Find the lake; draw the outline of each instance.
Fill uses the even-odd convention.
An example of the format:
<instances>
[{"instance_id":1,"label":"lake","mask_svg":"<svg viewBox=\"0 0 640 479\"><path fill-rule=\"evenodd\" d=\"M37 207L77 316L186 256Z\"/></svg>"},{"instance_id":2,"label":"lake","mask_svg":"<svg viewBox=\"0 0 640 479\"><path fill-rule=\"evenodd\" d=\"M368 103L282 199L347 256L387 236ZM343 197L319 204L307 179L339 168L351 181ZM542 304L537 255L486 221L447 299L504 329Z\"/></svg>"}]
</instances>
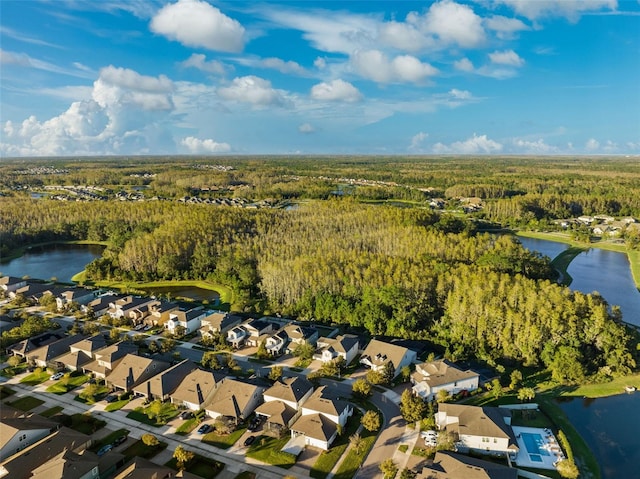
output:
<instances>
[{"instance_id":1,"label":"lake","mask_svg":"<svg viewBox=\"0 0 640 479\"><path fill-rule=\"evenodd\" d=\"M599 292L610 305L619 305L625 322L640 326L640 292L636 289L631 272L629 261L626 254L596 248L592 248L575 257L567 269L572 278L571 289L585 293ZM552 259L569 246L562 243L538 239L518 237L523 246L530 250L534 250L546 255Z\"/></svg>"},{"instance_id":2,"label":"lake","mask_svg":"<svg viewBox=\"0 0 640 479\"><path fill-rule=\"evenodd\" d=\"M601 469L603 479L635 478L639 477L640 451L640 392L603 398L591 399L574 398L558 401L559 405L567 415L571 422L587 443L596 457Z\"/></svg>"},{"instance_id":3,"label":"lake","mask_svg":"<svg viewBox=\"0 0 640 479\"><path fill-rule=\"evenodd\" d=\"M0 272L4 275L20 277L27 276L36 279L50 280L53 276L60 282L71 282L71 278L76 274L84 270L86 265L95 259L101 256L104 246L98 245L57 244L32 248L26 251L24 255L7 263L0 263Z\"/></svg>"}]
</instances>

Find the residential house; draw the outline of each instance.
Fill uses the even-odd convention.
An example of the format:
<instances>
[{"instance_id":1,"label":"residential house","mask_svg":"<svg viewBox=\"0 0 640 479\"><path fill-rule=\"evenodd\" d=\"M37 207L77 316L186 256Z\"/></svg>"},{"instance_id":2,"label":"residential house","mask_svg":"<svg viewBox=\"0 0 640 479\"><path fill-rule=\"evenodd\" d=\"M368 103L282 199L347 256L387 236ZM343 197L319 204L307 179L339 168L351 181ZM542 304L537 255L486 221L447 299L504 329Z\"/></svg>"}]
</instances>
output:
<instances>
[{"instance_id":1,"label":"residential house","mask_svg":"<svg viewBox=\"0 0 640 479\"><path fill-rule=\"evenodd\" d=\"M415 372L411 375L411 381L413 385L412 389L415 394L428 401L434 400L437 394L441 390L445 390L451 395L456 394L462 391L472 391L478 388L479 384L479 374L470 370L465 371L457 367L452 363L446 360L439 360L430 362L417 364Z\"/></svg>"},{"instance_id":2,"label":"residential house","mask_svg":"<svg viewBox=\"0 0 640 479\"><path fill-rule=\"evenodd\" d=\"M132 354L126 354L120 361L107 377L106 381L108 385L117 389L128 392L133 390L137 386L170 367L169 363L151 358L142 357Z\"/></svg>"},{"instance_id":3,"label":"residential house","mask_svg":"<svg viewBox=\"0 0 640 479\"><path fill-rule=\"evenodd\" d=\"M337 396L327 386L323 386L315 390L315 391L301 406L301 410L302 416L319 413L342 427L346 424L348 417L352 415L353 409L349 402Z\"/></svg>"},{"instance_id":4,"label":"residential house","mask_svg":"<svg viewBox=\"0 0 640 479\"><path fill-rule=\"evenodd\" d=\"M313 394L313 386L306 378L295 376L297 377L287 378L277 382L263 393L264 402L255 411L257 416L262 416L266 418L266 429L281 432L290 428L301 413L301 405Z\"/></svg>"},{"instance_id":5,"label":"residential house","mask_svg":"<svg viewBox=\"0 0 640 479\"><path fill-rule=\"evenodd\" d=\"M268 353L273 356L278 356L284 353L289 341L289 338L286 333L284 329L282 329L269 336L265 340L265 347Z\"/></svg>"},{"instance_id":6,"label":"residential house","mask_svg":"<svg viewBox=\"0 0 640 479\"><path fill-rule=\"evenodd\" d=\"M107 346L105 336L99 334L70 345L70 350L71 351L55 359L60 366L71 371L81 370L83 366L92 361L95 357L95 352Z\"/></svg>"},{"instance_id":7,"label":"residential house","mask_svg":"<svg viewBox=\"0 0 640 479\"><path fill-rule=\"evenodd\" d=\"M457 439L458 450L462 452L470 451L515 456L518 450L517 442L510 426L511 418L511 410L504 408L471 406L455 404L441 403L435 416L436 424L439 430L445 430L453 434Z\"/></svg>"},{"instance_id":8,"label":"residential house","mask_svg":"<svg viewBox=\"0 0 640 479\"><path fill-rule=\"evenodd\" d=\"M100 479L100 470L99 466L100 458L95 454L89 451L85 451L81 454L66 450L64 450L43 464L33 469L32 474L30 479L50 479L54 477L61 479Z\"/></svg>"},{"instance_id":9,"label":"residential house","mask_svg":"<svg viewBox=\"0 0 640 479\"><path fill-rule=\"evenodd\" d=\"M334 338L320 337L317 342L318 349L313 359L318 359L323 362L329 362L340 356L344 358L346 364L350 364L354 360L358 353L360 345L360 340L358 336L349 334L339 335Z\"/></svg>"},{"instance_id":10,"label":"residential house","mask_svg":"<svg viewBox=\"0 0 640 479\"><path fill-rule=\"evenodd\" d=\"M91 310L96 318L97 318L105 314L107 314L111 304L119 298L123 297L112 293L106 293L90 301L85 305L81 305L81 311L86 314Z\"/></svg>"},{"instance_id":11,"label":"residential house","mask_svg":"<svg viewBox=\"0 0 640 479\"><path fill-rule=\"evenodd\" d=\"M171 402L179 406L183 406L193 411L197 411L203 408L205 403L209 402L215 390L222 380L222 375L213 372L200 369L195 369L186 374L175 390L170 394Z\"/></svg>"},{"instance_id":12,"label":"residential house","mask_svg":"<svg viewBox=\"0 0 640 479\"><path fill-rule=\"evenodd\" d=\"M147 325L154 326L165 325L170 318L171 313L179 309L179 305L172 302L162 301L158 301L149 305L149 315L143 320Z\"/></svg>"},{"instance_id":13,"label":"residential house","mask_svg":"<svg viewBox=\"0 0 640 479\"><path fill-rule=\"evenodd\" d=\"M21 278L10 276L4 276L0 278L0 289L6 295L17 290L26 286L27 285L27 281Z\"/></svg>"},{"instance_id":14,"label":"residential house","mask_svg":"<svg viewBox=\"0 0 640 479\"><path fill-rule=\"evenodd\" d=\"M85 338L85 336L80 334L72 336L68 336L29 352L26 357L28 361L33 361L36 366L44 368L49 367L56 369L63 369L65 365L57 361L57 358L64 355L70 351L70 346Z\"/></svg>"},{"instance_id":15,"label":"residential house","mask_svg":"<svg viewBox=\"0 0 640 479\"><path fill-rule=\"evenodd\" d=\"M267 335L271 334L278 329L278 326L272 322L262 319L250 319L241 325L247 330L247 335L245 338L245 344L250 347L257 347L262 340L266 341Z\"/></svg>"},{"instance_id":16,"label":"residential house","mask_svg":"<svg viewBox=\"0 0 640 479\"><path fill-rule=\"evenodd\" d=\"M134 343L126 342L119 342L115 344L96 351L95 352L93 361L82 366L82 370L86 373L92 374L96 377L104 379L117 365L127 354L136 353L138 352L138 348Z\"/></svg>"},{"instance_id":17,"label":"residential house","mask_svg":"<svg viewBox=\"0 0 640 479\"><path fill-rule=\"evenodd\" d=\"M244 325L240 324L230 329L227 333L227 341L233 348L237 349L243 346L249 334L247 330Z\"/></svg>"},{"instance_id":18,"label":"residential house","mask_svg":"<svg viewBox=\"0 0 640 479\"><path fill-rule=\"evenodd\" d=\"M221 311L209 311L209 315L201 320L201 328L200 330L202 337L208 334L219 333L225 334L229 330L242 322L242 318L240 316Z\"/></svg>"},{"instance_id":19,"label":"residential house","mask_svg":"<svg viewBox=\"0 0 640 479\"><path fill-rule=\"evenodd\" d=\"M160 372L146 381L133 388L135 394L139 396L143 396L150 400L158 399L163 401L169 398L170 394L176 389L187 374L196 369L196 364L187 359L165 370Z\"/></svg>"},{"instance_id":20,"label":"residential house","mask_svg":"<svg viewBox=\"0 0 640 479\"><path fill-rule=\"evenodd\" d=\"M0 422L0 461L2 461L46 437L59 428L59 424L43 417L35 415L24 417L25 412L21 411L23 417L6 417L3 410L3 416ZM2 409L11 407L3 405Z\"/></svg>"},{"instance_id":21,"label":"residential house","mask_svg":"<svg viewBox=\"0 0 640 479\"><path fill-rule=\"evenodd\" d=\"M373 370L383 372L389 362L393 367L394 373L393 378L399 375L403 367L412 364L416 359L417 353L410 349L390 343L385 342L373 339L369 343L363 352L360 358L360 362Z\"/></svg>"},{"instance_id":22,"label":"residential house","mask_svg":"<svg viewBox=\"0 0 640 479\"><path fill-rule=\"evenodd\" d=\"M65 427L61 428L28 447L0 462L0 478L15 479L28 479L32 477L32 470L52 459L65 450L77 453L82 453L90 446L92 437ZM49 476L57 478L61 476Z\"/></svg>"},{"instance_id":23,"label":"residential house","mask_svg":"<svg viewBox=\"0 0 640 479\"><path fill-rule=\"evenodd\" d=\"M294 324L288 324L283 328L285 333L288 338L288 344L285 352L290 353L300 345L307 343L315 346L319 336L318 332L315 328L311 328Z\"/></svg>"},{"instance_id":24,"label":"residential house","mask_svg":"<svg viewBox=\"0 0 640 479\"><path fill-rule=\"evenodd\" d=\"M256 408L262 401L262 393L266 388L235 379L225 378L216 389L210 400L205 405L205 411L208 416L215 419L220 418L236 425L247 418Z\"/></svg>"},{"instance_id":25,"label":"residential house","mask_svg":"<svg viewBox=\"0 0 640 479\"><path fill-rule=\"evenodd\" d=\"M33 351L47 345L64 338L66 334L61 330L56 330L58 331L46 332L41 334L24 340L10 346L7 350L9 353L24 358Z\"/></svg>"},{"instance_id":26,"label":"residential house","mask_svg":"<svg viewBox=\"0 0 640 479\"><path fill-rule=\"evenodd\" d=\"M26 285L9 293L9 297L12 299L19 295L23 296L26 299L34 303L38 303L43 296L47 295L56 296L66 288L37 282L29 282L28 280Z\"/></svg>"},{"instance_id":27,"label":"residential house","mask_svg":"<svg viewBox=\"0 0 640 479\"><path fill-rule=\"evenodd\" d=\"M129 295L124 297L113 300L110 303L107 312L112 318L127 318L131 319L135 322L141 322L149 312L149 305L158 301L148 297L137 297Z\"/></svg>"},{"instance_id":28,"label":"residential house","mask_svg":"<svg viewBox=\"0 0 640 479\"><path fill-rule=\"evenodd\" d=\"M416 475L416 479L518 479L518 469L495 463L448 451L437 452L431 464L426 466Z\"/></svg>"},{"instance_id":29,"label":"residential house","mask_svg":"<svg viewBox=\"0 0 640 479\"><path fill-rule=\"evenodd\" d=\"M338 427L336 423L321 414L315 413L300 417L291 427L291 438L304 437L304 444L310 446L318 448L322 450L328 450L338 434Z\"/></svg>"},{"instance_id":30,"label":"residential house","mask_svg":"<svg viewBox=\"0 0 640 479\"><path fill-rule=\"evenodd\" d=\"M184 327L183 334L189 334L200 329L202 319L208 316L208 311L197 308L196 309L186 310L176 310L170 313L169 317L170 317L165 326L172 335L176 333L178 327Z\"/></svg>"},{"instance_id":31,"label":"residential house","mask_svg":"<svg viewBox=\"0 0 640 479\"><path fill-rule=\"evenodd\" d=\"M95 299L96 292L85 288L74 287L61 292L56 298L57 309L61 311L73 303L80 306L85 305Z\"/></svg>"},{"instance_id":32,"label":"residential house","mask_svg":"<svg viewBox=\"0 0 640 479\"><path fill-rule=\"evenodd\" d=\"M175 471L164 466L158 465L148 460L138 456L135 456L130 464L125 468L115 475L113 479L167 479L175 477Z\"/></svg>"}]
</instances>

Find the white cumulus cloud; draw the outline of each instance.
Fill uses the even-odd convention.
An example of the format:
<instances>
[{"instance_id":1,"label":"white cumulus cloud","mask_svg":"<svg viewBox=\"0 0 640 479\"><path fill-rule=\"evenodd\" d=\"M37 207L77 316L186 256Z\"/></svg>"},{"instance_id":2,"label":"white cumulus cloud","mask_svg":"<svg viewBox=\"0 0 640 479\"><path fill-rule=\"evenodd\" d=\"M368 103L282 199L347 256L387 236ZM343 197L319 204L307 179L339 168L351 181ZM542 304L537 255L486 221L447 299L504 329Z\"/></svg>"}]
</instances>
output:
<instances>
[{"instance_id":1,"label":"white cumulus cloud","mask_svg":"<svg viewBox=\"0 0 640 479\"><path fill-rule=\"evenodd\" d=\"M446 145L442 143L436 143L433 147L433 152L437 154L491 154L501 152L503 145L495 141L490 139L485 135L481 135L479 136L474 133L472 137L468 138L467 140L455 142L449 145Z\"/></svg>"},{"instance_id":2,"label":"white cumulus cloud","mask_svg":"<svg viewBox=\"0 0 640 479\"><path fill-rule=\"evenodd\" d=\"M506 50L504 51L494 51L488 55L491 62L495 64L504 65L515 67L523 66L525 62L515 51L511 50Z\"/></svg>"},{"instance_id":3,"label":"white cumulus cloud","mask_svg":"<svg viewBox=\"0 0 640 479\"><path fill-rule=\"evenodd\" d=\"M151 31L191 47L203 47L211 50L227 52L237 52L242 51L245 41L245 29L239 22L225 15L217 8L204 1L198 0L178 0L177 3L167 5L160 9L152 19L150 25Z\"/></svg>"},{"instance_id":4,"label":"white cumulus cloud","mask_svg":"<svg viewBox=\"0 0 640 479\"><path fill-rule=\"evenodd\" d=\"M109 66L100 70L100 75L94 84L92 97L102 108L130 105L147 110L171 110L173 106L171 95L173 84L166 76L153 77L142 75L130 69Z\"/></svg>"},{"instance_id":5,"label":"white cumulus cloud","mask_svg":"<svg viewBox=\"0 0 640 479\"><path fill-rule=\"evenodd\" d=\"M474 70L474 66L472 62L467 58L466 57L461 59L454 62L454 68L461 71L469 72L473 72Z\"/></svg>"},{"instance_id":6,"label":"white cumulus cloud","mask_svg":"<svg viewBox=\"0 0 640 479\"><path fill-rule=\"evenodd\" d=\"M340 79L337 79L330 82L324 82L314 85L311 89L311 98L322 101L333 101L356 102L362 99L362 95L357 88L350 83Z\"/></svg>"},{"instance_id":7,"label":"white cumulus cloud","mask_svg":"<svg viewBox=\"0 0 640 479\"><path fill-rule=\"evenodd\" d=\"M188 59L180 63L180 66L187 68L195 68L202 71L218 75L225 75L227 68L222 62L215 60L211 60L207 61L205 54L199 54L193 53Z\"/></svg>"},{"instance_id":8,"label":"white cumulus cloud","mask_svg":"<svg viewBox=\"0 0 640 479\"><path fill-rule=\"evenodd\" d=\"M498 38L508 40L512 39L516 36L518 32L523 31L530 30L530 27L528 26L519 19L506 17L499 15L495 15L484 19L484 24L487 29L494 31Z\"/></svg>"},{"instance_id":9,"label":"white cumulus cloud","mask_svg":"<svg viewBox=\"0 0 640 479\"><path fill-rule=\"evenodd\" d=\"M466 5L459 4L450 0L443 0L443 1L432 4L424 17L420 19L414 17L414 22L418 22L426 33L434 36L440 41L445 44L454 44L462 47L471 48L476 47L485 41L485 32L482 23L482 18L474 13L473 9ZM409 16L407 20L412 20Z\"/></svg>"},{"instance_id":10,"label":"white cumulus cloud","mask_svg":"<svg viewBox=\"0 0 640 479\"><path fill-rule=\"evenodd\" d=\"M408 148L410 150L417 150L421 147L423 142L429 137L428 133L420 131L412 137L411 142Z\"/></svg>"},{"instance_id":11,"label":"white cumulus cloud","mask_svg":"<svg viewBox=\"0 0 640 479\"><path fill-rule=\"evenodd\" d=\"M182 146L186 147L190 153L195 154L220 153L228 152L231 150L231 146L227 143L220 143L210 139L201 139L191 136L183 138L180 142Z\"/></svg>"},{"instance_id":12,"label":"white cumulus cloud","mask_svg":"<svg viewBox=\"0 0 640 479\"><path fill-rule=\"evenodd\" d=\"M600 145L600 144L596 139L592 138L586 142L585 147L587 150L592 151L599 149Z\"/></svg>"},{"instance_id":13,"label":"white cumulus cloud","mask_svg":"<svg viewBox=\"0 0 640 479\"><path fill-rule=\"evenodd\" d=\"M551 154L556 154L560 153L560 149L555 146L549 145L541 138L534 141L522 139L514 139L513 143L518 153L538 155Z\"/></svg>"},{"instance_id":14,"label":"white cumulus cloud","mask_svg":"<svg viewBox=\"0 0 640 479\"><path fill-rule=\"evenodd\" d=\"M218 88L218 94L222 99L244 103L248 103L256 106L283 105L287 102L282 92L273 88L270 81L253 75L248 76L240 77L235 78L229 86Z\"/></svg>"},{"instance_id":15,"label":"white cumulus cloud","mask_svg":"<svg viewBox=\"0 0 640 479\"><path fill-rule=\"evenodd\" d=\"M438 70L430 64L422 62L414 56L408 55L403 55L397 56L391 60L385 53L379 50L367 50L365 51L357 51L350 57L350 62L354 70L363 77L379 83L387 83L402 82L418 83L422 82L429 77L437 74Z\"/></svg>"}]
</instances>

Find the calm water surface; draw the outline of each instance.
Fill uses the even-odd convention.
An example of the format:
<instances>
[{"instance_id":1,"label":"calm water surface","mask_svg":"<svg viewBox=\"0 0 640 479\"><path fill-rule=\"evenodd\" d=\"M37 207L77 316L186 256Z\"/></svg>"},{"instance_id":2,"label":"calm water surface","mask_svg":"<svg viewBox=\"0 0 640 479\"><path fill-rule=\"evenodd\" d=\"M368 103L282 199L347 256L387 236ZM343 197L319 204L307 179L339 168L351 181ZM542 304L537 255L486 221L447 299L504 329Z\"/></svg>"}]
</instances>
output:
<instances>
[{"instance_id":1,"label":"calm water surface","mask_svg":"<svg viewBox=\"0 0 640 479\"><path fill-rule=\"evenodd\" d=\"M559 402L560 406L592 450L601 468L603 479L611 479L640 478L640 392L605 398L591 399L583 399L577 398Z\"/></svg>"},{"instance_id":2,"label":"calm water surface","mask_svg":"<svg viewBox=\"0 0 640 479\"><path fill-rule=\"evenodd\" d=\"M623 320L629 323L640 326L640 293L635 287L627 254L593 248L578 255L570 264L567 271L573 278L570 288L585 293L599 292L610 305L619 305L623 315ZM543 240L518 237L522 244L528 249L538 251L548 256L552 259L568 247L562 243Z\"/></svg>"},{"instance_id":3,"label":"calm water surface","mask_svg":"<svg viewBox=\"0 0 640 479\"><path fill-rule=\"evenodd\" d=\"M31 278L49 280L54 277L61 282L70 282L74 275L84 270L86 265L95 259L101 256L104 247L100 245L71 245L60 244L37 248L29 249L23 256L12 260L8 263L0 263L0 272L4 275L20 277L27 275Z\"/></svg>"}]
</instances>

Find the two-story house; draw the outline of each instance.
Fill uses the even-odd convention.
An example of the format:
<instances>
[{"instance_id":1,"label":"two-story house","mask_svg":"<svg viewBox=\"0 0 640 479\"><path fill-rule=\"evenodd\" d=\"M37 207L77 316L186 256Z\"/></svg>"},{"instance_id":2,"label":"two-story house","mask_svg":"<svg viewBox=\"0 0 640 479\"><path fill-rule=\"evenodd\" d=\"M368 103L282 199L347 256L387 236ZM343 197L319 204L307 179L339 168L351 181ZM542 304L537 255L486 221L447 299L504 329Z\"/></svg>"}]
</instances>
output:
<instances>
[{"instance_id":1,"label":"two-story house","mask_svg":"<svg viewBox=\"0 0 640 479\"><path fill-rule=\"evenodd\" d=\"M448 451L437 451L431 464L426 465L422 469L414 478L418 479L518 479L518 469L460 454Z\"/></svg>"},{"instance_id":2,"label":"two-story house","mask_svg":"<svg viewBox=\"0 0 640 479\"><path fill-rule=\"evenodd\" d=\"M57 358L64 355L70 351L70 346L85 338L85 336L79 334L72 336L68 336L29 352L26 357L28 361L32 361L36 366L44 368L49 367L53 369L63 369L66 365L57 361Z\"/></svg>"},{"instance_id":3,"label":"two-story house","mask_svg":"<svg viewBox=\"0 0 640 479\"><path fill-rule=\"evenodd\" d=\"M14 277L10 276L2 276L0 279L0 290L5 293L6 297L10 293L15 291L26 286L27 285L27 281L21 278Z\"/></svg>"},{"instance_id":4,"label":"two-story house","mask_svg":"<svg viewBox=\"0 0 640 479\"><path fill-rule=\"evenodd\" d=\"M56 303L58 311L61 311L73 303L77 304L79 306L88 304L91 301L96 298L96 292L85 288L73 287L61 292L56 298Z\"/></svg>"},{"instance_id":5,"label":"two-story house","mask_svg":"<svg viewBox=\"0 0 640 479\"><path fill-rule=\"evenodd\" d=\"M479 374L469 370L465 371L457 367L452 363L446 360L439 360L430 362L420 363L416 365L416 369L411 378L413 392L425 400L434 400L439 391L443 390L447 391L450 395L456 394L462 391L472 391L478 388L479 382Z\"/></svg>"},{"instance_id":6,"label":"two-story house","mask_svg":"<svg viewBox=\"0 0 640 479\"><path fill-rule=\"evenodd\" d=\"M43 417L35 415L24 417L25 412L15 410L9 406L3 405L1 409L0 432L0 462L24 449L52 433L60 427L59 424Z\"/></svg>"},{"instance_id":7,"label":"two-story house","mask_svg":"<svg viewBox=\"0 0 640 479\"><path fill-rule=\"evenodd\" d=\"M175 334L178 327L183 328L183 334L189 334L200 329L202 319L208 316L208 311L198 308L188 310L175 310L169 314L169 319L165 325L166 328L170 333Z\"/></svg>"},{"instance_id":8,"label":"two-story house","mask_svg":"<svg viewBox=\"0 0 640 479\"><path fill-rule=\"evenodd\" d=\"M411 364L416 361L417 353L411 349L393 344L373 339L369 343L363 352L360 358L360 363L369 367L373 370L382 372L386 367L389 362L393 367L395 377L399 375L403 367Z\"/></svg>"},{"instance_id":9,"label":"two-story house","mask_svg":"<svg viewBox=\"0 0 640 479\"><path fill-rule=\"evenodd\" d=\"M330 362L340 356L349 364L354 360L358 353L360 345L360 340L358 336L350 334L343 335L339 335L334 338L320 337L317 342L317 350L313 357L323 362Z\"/></svg>"},{"instance_id":10,"label":"two-story house","mask_svg":"<svg viewBox=\"0 0 640 479\"><path fill-rule=\"evenodd\" d=\"M441 403L435 416L436 424L439 430L443 430L453 433L457 440L457 447L460 452L472 451L483 453L510 455L513 459L518 451L516 439L510 426L511 420L511 410L504 408L471 406L445 403Z\"/></svg>"},{"instance_id":11,"label":"two-story house","mask_svg":"<svg viewBox=\"0 0 640 479\"><path fill-rule=\"evenodd\" d=\"M117 365L106 378L107 385L116 389L127 392L131 391L137 386L169 368L169 363L151 358L142 357L132 354L127 354L121 359Z\"/></svg>"},{"instance_id":12,"label":"two-story house","mask_svg":"<svg viewBox=\"0 0 640 479\"><path fill-rule=\"evenodd\" d=\"M257 416L261 416L266 419L265 426L266 430L278 432L278 434L287 429L290 429L292 425L301 414L301 407L305 402L313 393L313 385L306 379L302 377L292 377L278 381L263 393L264 403L257 408L255 412Z\"/></svg>"},{"instance_id":13,"label":"two-story house","mask_svg":"<svg viewBox=\"0 0 640 479\"><path fill-rule=\"evenodd\" d=\"M69 352L56 358L56 362L60 364L64 368L71 371L81 370L84 365L95 359L96 352L106 347L106 340L104 336L100 334L83 339L69 346Z\"/></svg>"},{"instance_id":14,"label":"two-story house","mask_svg":"<svg viewBox=\"0 0 640 479\"><path fill-rule=\"evenodd\" d=\"M202 336L206 336L208 334L218 333L225 334L232 328L238 325L242 322L242 318L239 316L228 312L218 311L209 311L209 314L201 320L201 327L200 332Z\"/></svg>"},{"instance_id":15,"label":"two-story house","mask_svg":"<svg viewBox=\"0 0 640 479\"><path fill-rule=\"evenodd\" d=\"M134 354L138 352L138 348L134 343L128 342L120 342L94 352L94 360L82 366L82 369L85 373L94 375L95 377L104 379L117 365L127 354Z\"/></svg>"}]
</instances>

